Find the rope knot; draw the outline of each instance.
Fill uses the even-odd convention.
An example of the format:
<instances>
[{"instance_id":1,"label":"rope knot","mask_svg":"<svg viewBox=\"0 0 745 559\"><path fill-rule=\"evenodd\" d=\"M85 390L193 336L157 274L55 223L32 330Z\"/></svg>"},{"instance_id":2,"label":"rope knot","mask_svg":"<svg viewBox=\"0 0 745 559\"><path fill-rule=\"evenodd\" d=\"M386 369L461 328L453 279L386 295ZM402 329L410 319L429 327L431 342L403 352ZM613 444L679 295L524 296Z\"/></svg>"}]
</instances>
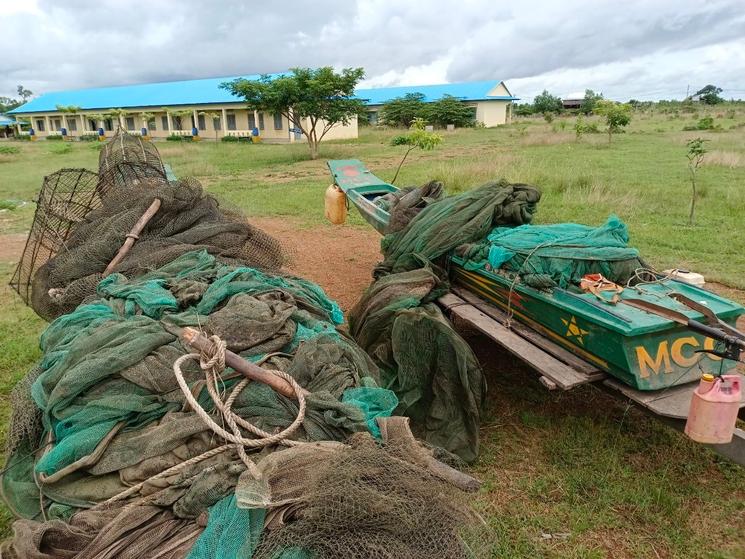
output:
<instances>
[{"instance_id":1,"label":"rope knot","mask_svg":"<svg viewBox=\"0 0 745 559\"><path fill-rule=\"evenodd\" d=\"M225 369L226 342L216 335L212 335L209 339L211 343L208 349L201 352L199 357L201 369L207 371L214 371L215 373L219 373Z\"/></svg>"}]
</instances>

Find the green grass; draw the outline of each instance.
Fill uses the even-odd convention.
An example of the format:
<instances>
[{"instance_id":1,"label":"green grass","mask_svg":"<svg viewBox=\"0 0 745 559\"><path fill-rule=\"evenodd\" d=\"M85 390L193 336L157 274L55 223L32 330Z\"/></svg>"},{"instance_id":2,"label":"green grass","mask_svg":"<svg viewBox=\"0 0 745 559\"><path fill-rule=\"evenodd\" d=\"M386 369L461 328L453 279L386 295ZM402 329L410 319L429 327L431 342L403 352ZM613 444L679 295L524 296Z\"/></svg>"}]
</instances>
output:
<instances>
[{"instance_id":1,"label":"green grass","mask_svg":"<svg viewBox=\"0 0 745 559\"><path fill-rule=\"evenodd\" d=\"M703 557L725 559L745 556L745 472L655 421L589 388L567 394L547 393L501 353L476 344L483 363L497 362L491 369L514 371L491 378L489 412L482 429L482 455L474 470L486 484L475 501L499 538L498 557ZM573 221L598 225L614 212L628 223L633 244L657 267L688 267L731 286L745 289L745 230L740 226L745 212L745 111L716 109L711 114L724 131L681 131L707 114L636 114L626 133L615 137L609 147L605 135L589 135L576 142L570 118L564 128L534 118L501 128L447 132L442 146L431 152L411 154L399 177L400 186L441 179L449 192L460 192L496 177L537 184L543 192L538 222ZM323 193L330 181L324 160L332 158L360 158L383 179L392 177L403 151L387 144L397 130L362 129L359 140L325 143L318 161L308 161L305 145L251 145L223 143L158 143L162 156L180 177L193 176L228 207L238 207L250 216L290 216L311 227L323 222ZM34 201L44 176L62 167L96 168L100 145L83 143L57 145L41 142L11 144L20 150L0 154L0 234L26 232L33 216ZM4 311L0 318L0 386L2 418L9 416L8 394L11 388L39 356L38 336L44 324L4 287L0 299ZM699 135L707 139L708 160L698 173L702 193L697 226L686 226L689 192L685 140ZM0 263L0 280L6 284L12 269L9 262ZM8 515L0 519L0 529L8 530ZM354 212L349 220L363 224Z\"/></svg>"}]
</instances>

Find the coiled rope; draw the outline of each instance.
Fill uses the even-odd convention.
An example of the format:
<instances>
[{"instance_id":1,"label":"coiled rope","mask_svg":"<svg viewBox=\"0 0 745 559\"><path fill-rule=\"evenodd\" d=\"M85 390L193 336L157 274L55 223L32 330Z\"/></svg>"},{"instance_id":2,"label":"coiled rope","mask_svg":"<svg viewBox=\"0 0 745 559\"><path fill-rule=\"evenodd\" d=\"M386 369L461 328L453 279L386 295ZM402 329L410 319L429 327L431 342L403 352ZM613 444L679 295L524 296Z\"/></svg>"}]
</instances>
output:
<instances>
[{"instance_id":1,"label":"coiled rope","mask_svg":"<svg viewBox=\"0 0 745 559\"><path fill-rule=\"evenodd\" d=\"M212 449L202 454L180 463L133 486L105 501L100 505L106 505L123 499L138 492L146 484L172 475L192 465L234 448L249 471L257 479L261 474L246 452L246 448L258 448L278 444L294 446L306 443L288 439L302 423L305 417L306 403L304 391L291 375L282 371L271 371L276 375L288 382L296 395L298 403L298 414L294 421L281 432L274 434L267 433L233 412L231 408L237 397L250 382L247 378L242 379L232 390L227 399L223 400L218 391L219 374L225 369L225 359L226 343L217 336L211 336L209 349L200 353L189 353L178 358L173 365L173 371L180 388L188 404L206 425L216 434L229 443ZM220 426L213 418L199 403L186 382L181 368L187 360L199 360L200 368L205 372L206 387L218 413L230 429L230 432ZM260 438L244 438L241 428L255 435Z\"/></svg>"}]
</instances>

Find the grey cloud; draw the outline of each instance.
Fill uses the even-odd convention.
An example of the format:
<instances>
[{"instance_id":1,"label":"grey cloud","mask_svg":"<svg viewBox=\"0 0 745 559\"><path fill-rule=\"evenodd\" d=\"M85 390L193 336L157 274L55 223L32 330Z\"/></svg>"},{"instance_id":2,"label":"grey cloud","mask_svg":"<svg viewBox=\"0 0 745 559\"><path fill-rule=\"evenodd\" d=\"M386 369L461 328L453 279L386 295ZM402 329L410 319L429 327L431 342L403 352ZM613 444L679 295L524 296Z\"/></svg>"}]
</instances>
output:
<instances>
[{"instance_id":1,"label":"grey cloud","mask_svg":"<svg viewBox=\"0 0 745 559\"><path fill-rule=\"evenodd\" d=\"M592 81L592 68L605 68L600 85L620 93L659 89L658 77L662 72L671 80L690 80L682 66L672 76L668 68L657 68L656 59L684 58L710 47L744 38L745 14L741 2L688 0L656 2L545 1L508 4L491 0L430 0L426 2L395 0L332 0L272 2L182 0L149 1L39 0L39 13L13 13L3 18L4 32L0 37L0 96L13 94L19 82L38 93L63 89L276 71L295 66L364 66L370 78L391 72L404 83L410 68L426 67L438 59L447 61L446 78L451 81L500 78L526 87L516 94L530 97L541 82L561 84L573 79ZM727 65L709 64L716 77L745 89L736 72L740 65L731 61ZM694 58L689 73L706 76L706 69ZM582 82L571 89L581 89L595 85Z\"/></svg>"}]
</instances>

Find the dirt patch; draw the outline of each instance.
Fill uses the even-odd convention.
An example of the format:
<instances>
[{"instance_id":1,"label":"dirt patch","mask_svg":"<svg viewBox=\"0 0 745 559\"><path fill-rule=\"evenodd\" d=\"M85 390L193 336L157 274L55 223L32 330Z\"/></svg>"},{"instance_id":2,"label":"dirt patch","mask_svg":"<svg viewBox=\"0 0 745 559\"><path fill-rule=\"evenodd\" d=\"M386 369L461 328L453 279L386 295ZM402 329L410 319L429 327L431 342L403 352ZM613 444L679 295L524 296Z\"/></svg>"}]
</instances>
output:
<instances>
[{"instance_id":1,"label":"dirt patch","mask_svg":"<svg viewBox=\"0 0 745 559\"><path fill-rule=\"evenodd\" d=\"M318 283L332 299L336 300L345 312L351 308L372 280L371 274L375 265L381 258L379 249L380 235L370 228L323 225L311 228L303 227L302 223L295 219L274 217L275 218L251 218L251 223L261 228L281 241L291 255L291 262L287 269L292 273Z\"/></svg>"},{"instance_id":2,"label":"dirt patch","mask_svg":"<svg viewBox=\"0 0 745 559\"><path fill-rule=\"evenodd\" d=\"M24 232L19 234L10 234L0 236L0 264L16 264L23 251L27 236Z\"/></svg>"}]
</instances>

